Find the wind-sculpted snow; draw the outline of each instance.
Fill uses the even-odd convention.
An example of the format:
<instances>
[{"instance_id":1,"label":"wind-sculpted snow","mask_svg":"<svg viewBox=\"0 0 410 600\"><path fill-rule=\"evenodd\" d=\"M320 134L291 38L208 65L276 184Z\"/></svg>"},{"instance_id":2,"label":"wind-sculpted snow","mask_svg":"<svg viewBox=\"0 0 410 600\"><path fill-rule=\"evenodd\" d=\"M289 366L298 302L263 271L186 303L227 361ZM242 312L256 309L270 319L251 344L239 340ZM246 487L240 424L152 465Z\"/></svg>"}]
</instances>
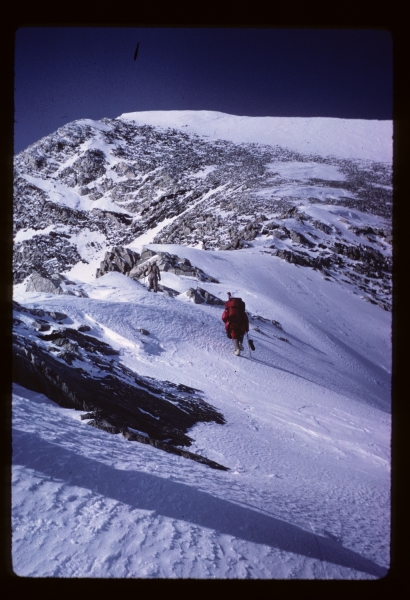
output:
<instances>
[{"instance_id":1,"label":"wind-sculpted snow","mask_svg":"<svg viewBox=\"0 0 410 600\"><path fill-rule=\"evenodd\" d=\"M60 504L66 504L77 529L81 524L81 513L70 507L91 499L96 509L101 509L100 520L93 515L92 531L101 539L105 536L103 523L110 510L116 513L114 506L126 507L130 511L148 515L152 512L158 516L151 531L147 530L147 516L140 518L139 531L132 527L136 539L132 543L130 533L123 536L115 554L101 564L93 564L88 557L81 564L73 557L64 563L47 569L48 576L57 577L64 573L74 576L103 576L111 565L120 566L122 553L129 555L128 566L135 569L139 576L160 577L194 577L205 570L184 563L184 559L196 551L202 554L204 550L215 555L214 569L209 563L204 569L219 574L218 562L225 563L225 568L234 575L238 568L234 563L235 548L230 540L237 540L238 549L250 545L265 547L265 554L298 555L300 562L322 564L321 578L326 577L326 569L338 568L343 572L355 571L374 578L380 578L388 574L385 568L353 551L345 548L331 536L323 536L255 510L252 506L239 504L192 487L180 481L143 471L119 469L75 452L67 448L59 448L56 456L54 444L45 441L42 448L42 453L52 455L59 466L55 488L51 493ZM171 547L165 549L164 566L159 567L132 552L138 545L149 546L158 534L161 526L171 537ZM42 470L48 470L43 456L16 452L16 465L32 470L42 477ZM34 448L36 442L34 435L16 430L15 441L17 447ZM248 577L258 568L255 559L252 566L247 565L245 557L241 556L243 565L239 570L239 577ZM177 524L182 518L191 523L192 533L187 536ZM68 482L75 483L76 493L67 496L65 489ZM44 557L38 556L36 561L41 571L45 565ZM220 547L219 539L227 538ZM125 562L121 571L127 573ZM158 539L158 552L162 544ZM47 522L45 530L51 529ZM65 476L68 467L72 470ZM109 493L105 482L109 482ZM94 473L98 468L98 478Z\"/></svg>"}]
</instances>

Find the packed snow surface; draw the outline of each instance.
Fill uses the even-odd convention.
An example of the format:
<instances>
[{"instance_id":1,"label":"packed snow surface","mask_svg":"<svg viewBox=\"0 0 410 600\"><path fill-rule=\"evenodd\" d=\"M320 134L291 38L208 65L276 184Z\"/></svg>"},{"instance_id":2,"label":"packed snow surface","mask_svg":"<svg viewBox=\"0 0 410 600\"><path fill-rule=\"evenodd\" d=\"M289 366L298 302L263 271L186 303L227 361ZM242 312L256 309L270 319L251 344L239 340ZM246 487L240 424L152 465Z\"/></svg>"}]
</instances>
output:
<instances>
[{"instance_id":1,"label":"packed snow surface","mask_svg":"<svg viewBox=\"0 0 410 600\"><path fill-rule=\"evenodd\" d=\"M193 303L183 292L199 283L192 278L164 273L163 283L181 293L175 298L149 292L141 283L114 272L95 280L89 275L80 282L88 298L23 292L22 286L16 286L14 299L28 307L65 312L74 327L87 323L93 334L120 351L119 360L137 373L194 387L226 418L226 424L199 423L188 434L196 440L189 449L229 468L226 473L178 456L92 428L80 419L80 411L61 408L44 396L15 384L13 398L13 482L12 486L13 532L12 557L15 574L30 577L126 578L375 579L385 576L389 568L390 508L390 439L391 315L335 281L325 280L320 272L295 266L263 252L263 242L239 251L209 251L179 246L149 246L185 257L221 283L199 284L225 301L228 291L244 300L251 319L250 335L257 349L234 356L232 342L225 336L220 307ZM176 113L181 123L199 127L186 113ZM147 120L152 113L135 113L127 118ZM145 328L151 333L143 341L137 329Z\"/></svg>"},{"instance_id":2,"label":"packed snow surface","mask_svg":"<svg viewBox=\"0 0 410 600\"><path fill-rule=\"evenodd\" d=\"M331 155L339 158L372 160L391 163L393 146L393 126L392 121L329 118L319 117L314 118L264 117L252 117L231 115L214 111L143 111L123 114L120 118L131 121L139 125L149 125L157 127L170 127L214 139L221 139L239 143L255 143L281 146L299 152L310 154Z\"/></svg>"}]
</instances>

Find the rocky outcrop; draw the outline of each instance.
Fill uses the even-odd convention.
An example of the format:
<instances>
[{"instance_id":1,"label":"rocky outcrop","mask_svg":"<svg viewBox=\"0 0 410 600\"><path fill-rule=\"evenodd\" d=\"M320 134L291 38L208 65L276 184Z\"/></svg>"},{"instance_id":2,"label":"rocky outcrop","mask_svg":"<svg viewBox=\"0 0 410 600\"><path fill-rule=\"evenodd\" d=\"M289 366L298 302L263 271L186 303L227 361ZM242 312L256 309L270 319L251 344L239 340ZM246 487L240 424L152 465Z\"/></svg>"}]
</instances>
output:
<instances>
[{"instance_id":1,"label":"rocky outcrop","mask_svg":"<svg viewBox=\"0 0 410 600\"><path fill-rule=\"evenodd\" d=\"M66 168L61 171L61 178L69 187L73 187L77 185L80 187L80 195L83 195L88 192L84 192L86 186L104 175L106 171L105 164L106 164L105 155L103 151L99 149L89 149L82 153L77 160L73 162L71 166Z\"/></svg>"},{"instance_id":2,"label":"rocky outcrop","mask_svg":"<svg viewBox=\"0 0 410 600\"><path fill-rule=\"evenodd\" d=\"M62 294L63 291L60 285L60 279L55 277L51 277L49 278L41 276L38 272L34 272L29 279L26 286L26 291L31 292L40 292L56 294Z\"/></svg>"},{"instance_id":3,"label":"rocky outcrop","mask_svg":"<svg viewBox=\"0 0 410 600\"><path fill-rule=\"evenodd\" d=\"M117 246L106 252L105 256L96 272L96 279L109 272L119 272L127 276L140 261L140 254L123 247Z\"/></svg>"},{"instance_id":4,"label":"rocky outcrop","mask_svg":"<svg viewBox=\"0 0 410 600\"><path fill-rule=\"evenodd\" d=\"M218 283L216 279L206 274L199 268L192 265L189 260L167 252L157 251L146 249L142 251L141 255L129 249L121 247L115 247L106 253L104 258L96 272L97 278L109 272L116 271L128 276L133 279L139 280L145 277L145 273L149 263L155 261L160 271L169 272L181 276L194 277L201 281L206 281ZM160 289L166 289L172 292L173 290L160 285Z\"/></svg>"},{"instance_id":5,"label":"rocky outcrop","mask_svg":"<svg viewBox=\"0 0 410 600\"><path fill-rule=\"evenodd\" d=\"M29 389L42 393L61 406L86 412L81 418L88 420L90 425L111 433L122 433L126 439L150 444L156 447L197 461L216 469L228 470L227 468L202 456L182 450L179 446L190 446L193 440L187 433L197 422L208 422L225 423L224 416L203 399L200 391L187 386L140 376L114 359L118 352L106 343L80 330L67 327L60 328L50 312L41 311L43 324L48 326L49 333L41 333L36 325L39 314L14 303L13 364L13 380ZM141 335L150 334L144 331Z\"/></svg>"},{"instance_id":6,"label":"rocky outcrop","mask_svg":"<svg viewBox=\"0 0 410 600\"><path fill-rule=\"evenodd\" d=\"M84 328L77 330L70 328L63 329L58 329L48 334L38 335L39 338L48 342L52 342L52 345L62 349L59 355L59 357L64 359L67 363L71 365L74 358L81 358L79 351L80 347L88 353L107 355L118 355L119 353L104 342L93 337L84 334Z\"/></svg>"},{"instance_id":7,"label":"rocky outcrop","mask_svg":"<svg viewBox=\"0 0 410 600\"><path fill-rule=\"evenodd\" d=\"M199 304L205 303L217 306L222 306L226 303L222 300L202 288L198 287L196 288L190 288L186 291L186 295L191 299L192 299L194 303Z\"/></svg>"},{"instance_id":8,"label":"rocky outcrop","mask_svg":"<svg viewBox=\"0 0 410 600\"><path fill-rule=\"evenodd\" d=\"M312 257L309 254L299 251L300 252L283 249L279 250L276 250L273 255L285 260L290 263L301 266L310 267L316 269L322 270L331 266L332 262L331 262L330 258Z\"/></svg>"},{"instance_id":9,"label":"rocky outcrop","mask_svg":"<svg viewBox=\"0 0 410 600\"><path fill-rule=\"evenodd\" d=\"M342 254L355 261L361 261L368 266L367 267L373 271L385 271L387 272L391 270L391 261L383 256L382 253L375 249L370 247L361 245L357 246L348 245L336 242L334 245L333 249L336 254Z\"/></svg>"},{"instance_id":10,"label":"rocky outcrop","mask_svg":"<svg viewBox=\"0 0 410 600\"><path fill-rule=\"evenodd\" d=\"M56 273L49 276L34 271L27 281L26 288L26 292L33 292L57 294L57 295L61 294L74 295L82 297L87 297L87 294L78 286L63 275Z\"/></svg>"},{"instance_id":11,"label":"rocky outcrop","mask_svg":"<svg viewBox=\"0 0 410 600\"><path fill-rule=\"evenodd\" d=\"M61 322L67 319L69 317L64 313L56 311L46 311L42 309L35 309L33 308L29 309L20 304L15 301L12 301L12 305L13 309L19 312L38 317L46 317L61 324Z\"/></svg>"},{"instance_id":12,"label":"rocky outcrop","mask_svg":"<svg viewBox=\"0 0 410 600\"><path fill-rule=\"evenodd\" d=\"M16 283L20 283L34 271L40 272L47 276L61 272L83 260L78 252L76 247L68 241L69 236L63 233L50 232L48 235L40 234L34 236L28 240L22 242L15 245L14 250L13 257L14 279Z\"/></svg>"},{"instance_id":13,"label":"rocky outcrop","mask_svg":"<svg viewBox=\"0 0 410 600\"><path fill-rule=\"evenodd\" d=\"M35 270L42 274L63 273L79 262L99 258L106 248L124 247L154 227L161 226L153 241L158 244L201 245L204 249L239 250L251 246L256 238L267 236L276 246L277 256L304 267L327 269L333 265L352 286L364 286L367 297L391 306L392 181L391 167L385 164L300 154L284 148L207 139L175 130L142 126L120 119L103 119L95 126L89 121L79 121L68 124L15 156L14 206L13 223L14 233L26 232L15 244L13 260L13 278L16 283L21 282ZM273 186L271 164L283 162L315 163L336 168L343 177L336 181L314 178L304 179L302 196L298 196L300 181L274 173ZM164 269L204 281L198 268L158 255ZM335 206L333 218L327 221L309 215L309 205L323 203L325 198L326 207ZM116 256L109 267L110 259L100 268L99 276L111 268L122 271ZM358 248L363 242L383 257L359 254ZM90 243L85 254L78 240L88 232L95 241ZM142 255L131 269L132 277L141 278ZM368 225L364 219L348 216L351 208L372 218ZM339 213L341 226L336 227L334 216ZM283 196L282 186L289 188L289 196ZM106 202L117 208L105 209ZM337 192L327 195L326 188ZM372 277L372 286L365 281Z\"/></svg>"},{"instance_id":14,"label":"rocky outcrop","mask_svg":"<svg viewBox=\"0 0 410 600\"><path fill-rule=\"evenodd\" d=\"M313 247L315 245L307 239L302 233L293 230L289 230L288 233L291 240L298 244L301 244L309 247Z\"/></svg>"},{"instance_id":15,"label":"rocky outcrop","mask_svg":"<svg viewBox=\"0 0 410 600\"><path fill-rule=\"evenodd\" d=\"M207 281L217 283L219 281L207 274L199 268L191 264L189 260L167 252L147 250L146 254L142 253L141 260L156 260L158 266L160 271L173 273L180 276L193 277L201 281ZM135 276L130 272L131 277L136 276L138 279L140 276L137 271Z\"/></svg>"}]
</instances>

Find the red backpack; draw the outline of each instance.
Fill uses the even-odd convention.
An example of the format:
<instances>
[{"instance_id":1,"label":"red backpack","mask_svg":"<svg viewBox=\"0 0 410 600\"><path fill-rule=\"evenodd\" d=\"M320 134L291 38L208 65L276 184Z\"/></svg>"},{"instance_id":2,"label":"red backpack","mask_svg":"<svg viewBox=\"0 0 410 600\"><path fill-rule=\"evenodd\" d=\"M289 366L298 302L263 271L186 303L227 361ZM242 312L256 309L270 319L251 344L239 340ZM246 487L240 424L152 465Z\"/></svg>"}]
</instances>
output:
<instances>
[{"instance_id":1,"label":"red backpack","mask_svg":"<svg viewBox=\"0 0 410 600\"><path fill-rule=\"evenodd\" d=\"M230 323L243 323L245 316L245 304L241 298L232 298L225 303L225 308L227 319Z\"/></svg>"},{"instance_id":2,"label":"red backpack","mask_svg":"<svg viewBox=\"0 0 410 600\"><path fill-rule=\"evenodd\" d=\"M245 303L239 298L230 298L225 304L225 309L223 313L222 318L225 324L225 329L229 338L237 338L247 332L249 327L249 323L247 315L245 311Z\"/></svg>"}]
</instances>

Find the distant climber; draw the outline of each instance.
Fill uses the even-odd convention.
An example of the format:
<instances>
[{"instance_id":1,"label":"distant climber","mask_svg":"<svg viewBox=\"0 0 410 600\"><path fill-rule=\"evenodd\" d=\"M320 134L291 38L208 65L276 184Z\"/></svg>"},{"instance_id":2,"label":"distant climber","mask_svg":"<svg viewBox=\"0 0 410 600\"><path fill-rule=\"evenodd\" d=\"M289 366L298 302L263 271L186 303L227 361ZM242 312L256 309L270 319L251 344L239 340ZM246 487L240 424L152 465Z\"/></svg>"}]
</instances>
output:
<instances>
[{"instance_id":1,"label":"distant climber","mask_svg":"<svg viewBox=\"0 0 410 600\"><path fill-rule=\"evenodd\" d=\"M160 272L159 268L156 263L156 261L152 261L154 262L150 263L144 273L144 276L148 276L148 281L149 285L148 290L154 289L154 292L158 292L158 281L161 280Z\"/></svg>"},{"instance_id":2,"label":"distant climber","mask_svg":"<svg viewBox=\"0 0 410 600\"><path fill-rule=\"evenodd\" d=\"M134 55L134 60L135 62L138 54L138 53L140 42L138 42L138 43L135 50Z\"/></svg>"},{"instance_id":3,"label":"distant climber","mask_svg":"<svg viewBox=\"0 0 410 600\"><path fill-rule=\"evenodd\" d=\"M243 335L249 331L249 321L245 309L245 304L241 298L234 298L229 291L228 293L229 300L225 304L225 309L222 315L222 319L225 324L225 328L228 338L233 339L234 351L235 355L239 356L241 351L244 349L243 344Z\"/></svg>"}]
</instances>

